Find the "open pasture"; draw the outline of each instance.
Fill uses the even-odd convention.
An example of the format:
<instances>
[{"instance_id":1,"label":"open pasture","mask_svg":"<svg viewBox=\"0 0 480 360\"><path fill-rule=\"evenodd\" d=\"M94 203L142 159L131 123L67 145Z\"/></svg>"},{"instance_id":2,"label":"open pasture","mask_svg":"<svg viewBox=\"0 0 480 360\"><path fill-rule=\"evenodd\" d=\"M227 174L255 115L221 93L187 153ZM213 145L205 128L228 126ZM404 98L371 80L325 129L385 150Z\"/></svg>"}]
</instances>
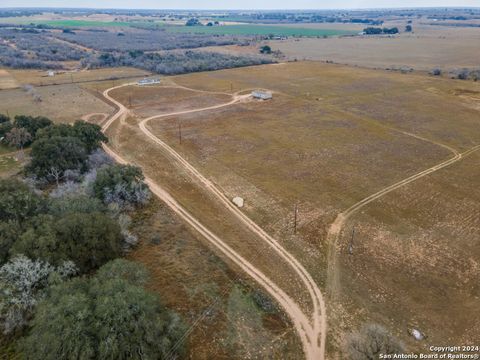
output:
<instances>
[{"instance_id":1,"label":"open pasture","mask_svg":"<svg viewBox=\"0 0 480 360\"><path fill-rule=\"evenodd\" d=\"M139 69L127 67L118 67L114 68L110 68L74 71L56 71L54 76L48 76L47 71L43 70L17 70L9 69L8 72L17 82L24 85L27 84L38 86L47 85L55 85L91 82L107 80L115 80L134 77L141 77L150 75L150 72Z\"/></svg>"},{"instance_id":2,"label":"open pasture","mask_svg":"<svg viewBox=\"0 0 480 360\"><path fill-rule=\"evenodd\" d=\"M114 109L108 105L90 92L81 88L75 84L65 84L63 85L34 87L33 90L27 91L19 89L4 90L0 91L0 113L9 114L12 118L16 115L46 116L54 121L68 123L81 119L85 115L89 113L111 113Z\"/></svg>"},{"instance_id":3,"label":"open pasture","mask_svg":"<svg viewBox=\"0 0 480 360\"><path fill-rule=\"evenodd\" d=\"M403 74L308 62L293 63L179 76L172 78L176 83L197 89L216 91L267 88L274 92L274 99L264 102L252 101L210 111L154 120L147 125L155 135L165 141L215 183L230 197L240 195L246 199L245 212L258 223L284 242L285 246L296 255L320 283L325 282L328 247L325 234L336 215L368 196L390 185L442 162L480 143L480 131L476 95L480 89L479 84L413 74ZM467 318L473 305L467 302L477 290L472 281L478 274L474 248L478 237L478 218L480 194L475 185L476 153L452 165L420 179L373 202L347 220L339 241L338 268L340 272L341 303L332 305L333 335L341 347L341 330L334 328L340 323L343 331L349 331L360 321L374 321L384 324L415 349L439 342L472 340L471 334L456 321L449 332L442 332L438 325L454 318ZM432 338L423 343L410 342L408 326L417 326ZM346 250L354 224L359 242L351 256ZM299 209L298 232L293 235L293 210L296 202ZM465 294L463 303L458 303L460 295L450 293L458 290ZM178 124L182 124L182 144L178 140ZM467 328L478 336L478 330L472 322ZM439 261L447 252L444 269ZM421 295L424 284L426 296Z\"/></svg>"},{"instance_id":4,"label":"open pasture","mask_svg":"<svg viewBox=\"0 0 480 360\"><path fill-rule=\"evenodd\" d=\"M318 39L291 39L279 41L272 41L268 44L275 50L279 50L290 59L332 61L338 63L373 68L412 68L419 70L429 71L436 67L446 70L465 67L470 68L477 68L480 55L480 48L474 45L480 40L480 28L460 28L441 26L430 26L413 22L414 32L391 36L364 36ZM403 23L391 23L386 26L397 26L402 32L406 24L405 20Z\"/></svg>"},{"instance_id":5,"label":"open pasture","mask_svg":"<svg viewBox=\"0 0 480 360\"><path fill-rule=\"evenodd\" d=\"M138 115L142 117L147 117L161 114L212 106L221 103L227 102L231 99L229 95L220 93L214 94L167 86L141 86L133 85L113 90L111 93L116 99L130 108Z\"/></svg>"},{"instance_id":6,"label":"open pasture","mask_svg":"<svg viewBox=\"0 0 480 360\"><path fill-rule=\"evenodd\" d=\"M0 70L0 90L11 89L16 88L19 86L16 80L11 75L7 70L1 69Z\"/></svg>"}]
</instances>

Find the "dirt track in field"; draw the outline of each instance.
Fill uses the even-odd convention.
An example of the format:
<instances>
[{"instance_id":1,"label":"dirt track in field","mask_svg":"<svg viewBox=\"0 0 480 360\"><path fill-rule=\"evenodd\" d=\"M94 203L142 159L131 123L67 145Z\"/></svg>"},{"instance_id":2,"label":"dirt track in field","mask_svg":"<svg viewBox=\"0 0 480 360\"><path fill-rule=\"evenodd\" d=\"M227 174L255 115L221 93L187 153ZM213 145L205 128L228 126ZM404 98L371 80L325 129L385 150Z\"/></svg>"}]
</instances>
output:
<instances>
[{"instance_id":1,"label":"dirt track in field","mask_svg":"<svg viewBox=\"0 0 480 360\"><path fill-rule=\"evenodd\" d=\"M326 318L326 308L322 293L310 275L301 264L274 239L232 204L227 197L197 170L170 147L152 134L146 127L146 123L151 120L227 107L248 99L251 95L240 95L236 93L229 102L208 107L158 115L143 120L140 124L140 129L152 140L159 145L171 156L195 176L205 187L209 191L219 199L225 206L232 213L260 238L269 244L273 250L289 263L293 271L297 273L310 293L314 307L311 317L304 314L295 300L290 297L271 280L258 269L237 253L216 235L204 226L173 199L171 195L151 179L146 178L146 182L150 187L153 193L163 201L185 221L200 233L212 244L268 291L271 296L281 305L292 321L302 342L306 358L310 360L324 359L327 323ZM109 96L109 91L125 86L129 86L133 84L126 84L108 89L103 93L104 97L118 106L119 110L102 126L104 133L116 119L124 120L128 113L128 109L122 104ZM107 146L103 145L105 150L120 163L127 163L124 159Z\"/></svg>"}]
</instances>

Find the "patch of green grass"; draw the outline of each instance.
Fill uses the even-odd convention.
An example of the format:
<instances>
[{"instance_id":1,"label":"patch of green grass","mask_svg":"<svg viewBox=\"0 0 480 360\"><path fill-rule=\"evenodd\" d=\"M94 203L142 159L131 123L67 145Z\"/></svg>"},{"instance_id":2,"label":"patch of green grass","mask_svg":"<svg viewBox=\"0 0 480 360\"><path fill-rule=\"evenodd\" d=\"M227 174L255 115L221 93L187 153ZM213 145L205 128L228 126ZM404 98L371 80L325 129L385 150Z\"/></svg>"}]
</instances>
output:
<instances>
[{"instance_id":1,"label":"patch of green grass","mask_svg":"<svg viewBox=\"0 0 480 360\"><path fill-rule=\"evenodd\" d=\"M245 24L247 25L208 26L195 26L191 27L187 26L171 25L163 25L168 31L173 32L192 33L216 35L264 35L300 37L317 37L345 35L349 35L354 34L354 31L327 29L300 28L279 26Z\"/></svg>"}]
</instances>

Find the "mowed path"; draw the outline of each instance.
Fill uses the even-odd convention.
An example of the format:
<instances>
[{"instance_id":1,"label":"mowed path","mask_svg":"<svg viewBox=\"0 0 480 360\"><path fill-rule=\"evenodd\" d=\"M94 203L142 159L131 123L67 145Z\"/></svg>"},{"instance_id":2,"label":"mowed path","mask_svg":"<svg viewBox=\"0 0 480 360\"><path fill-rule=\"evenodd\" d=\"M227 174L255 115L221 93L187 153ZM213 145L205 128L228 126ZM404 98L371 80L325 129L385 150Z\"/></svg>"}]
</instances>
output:
<instances>
[{"instance_id":1,"label":"mowed path","mask_svg":"<svg viewBox=\"0 0 480 360\"><path fill-rule=\"evenodd\" d=\"M151 120L227 107L247 99L250 95L241 95L237 93L232 96L232 101L221 104L202 108L158 115L143 120L140 124L140 128L149 138L162 147L164 151L185 168L233 214L245 225L267 244L291 266L291 271L297 273L307 289L311 297L313 305L313 311L310 317L304 314L295 300L290 297L271 280L211 231L205 227L193 216L175 201L173 197L158 184L150 178L146 178L146 182L150 187L153 193L163 201L185 221L200 233L212 244L269 292L269 293L283 308L292 321L302 343L306 358L310 360L321 360L325 358L325 347L327 323L325 303L321 291L311 276L295 257L282 247L277 240L268 235L265 231L233 205L225 195L210 181L168 145L155 136L147 129L146 124ZM133 84L125 84L105 90L103 96L118 106L118 111L101 127L104 132L118 119L125 119L129 110L122 104L109 96L109 91ZM104 145L104 150L121 163L127 163L123 158L106 145Z\"/></svg>"}]
</instances>

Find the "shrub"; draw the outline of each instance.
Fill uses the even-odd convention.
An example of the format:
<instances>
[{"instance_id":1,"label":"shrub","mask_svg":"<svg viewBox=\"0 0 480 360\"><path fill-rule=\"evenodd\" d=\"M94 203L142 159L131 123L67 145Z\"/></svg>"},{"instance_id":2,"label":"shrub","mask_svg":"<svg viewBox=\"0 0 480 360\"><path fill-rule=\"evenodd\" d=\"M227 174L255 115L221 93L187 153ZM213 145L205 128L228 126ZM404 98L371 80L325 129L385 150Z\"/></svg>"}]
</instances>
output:
<instances>
[{"instance_id":1,"label":"shrub","mask_svg":"<svg viewBox=\"0 0 480 360\"><path fill-rule=\"evenodd\" d=\"M388 332L384 327L377 324L367 324L358 332L351 334L347 342L347 348L348 358L352 360L371 360L378 359L380 354L398 354L404 352L404 346L399 340L390 334Z\"/></svg>"},{"instance_id":2,"label":"shrub","mask_svg":"<svg viewBox=\"0 0 480 360\"><path fill-rule=\"evenodd\" d=\"M123 240L119 225L107 215L97 212L85 213L74 212L65 214L62 218L58 219L50 215L39 215L30 221L26 230L13 245L10 251L11 254L24 254L30 258L43 260L56 265L68 260L74 261L82 272L88 272L121 255Z\"/></svg>"},{"instance_id":3,"label":"shrub","mask_svg":"<svg viewBox=\"0 0 480 360\"><path fill-rule=\"evenodd\" d=\"M0 268L0 310L0 320L4 333L10 333L25 326L31 313L38 301L43 295L43 291L53 279L52 277L55 273L55 281L62 280L75 274L77 269L72 262L65 262L56 268L45 262L39 260L33 261L22 255L18 255Z\"/></svg>"},{"instance_id":4,"label":"shrub","mask_svg":"<svg viewBox=\"0 0 480 360\"><path fill-rule=\"evenodd\" d=\"M12 221L6 222L0 222L0 265L4 263L8 260L9 254L10 249L21 233L21 230L17 222Z\"/></svg>"},{"instance_id":5,"label":"shrub","mask_svg":"<svg viewBox=\"0 0 480 360\"><path fill-rule=\"evenodd\" d=\"M37 308L30 333L21 343L20 347L27 360L86 359L156 359L177 358L182 349L172 351L174 345L182 336L184 328L178 316L164 308L153 294L147 292L136 284L137 276L130 277L131 273L143 273L137 265L123 261L107 264L105 268L100 269L98 275L92 279L78 278L54 287L49 296ZM122 271L123 267L132 271ZM121 272L116 276L117 269Z\"/></svg>"},{"instance_id":6,"label":"shrub","mask_svg":"<svg viewBox=\"0 0 480 360\"><path fill-rule=\"evenodd\" d=\"M97 149L91 153L88 157L88 161L87 161L89 169L97 169L102 167L102 166L114 164L114 160L104 151L101 149Z\"/></svg>"},{"instance_id":7,"label":"shrub","mask_svg":"<svg viewBox=\"0 0 480 360\"><path fill-rule=\"evenodd\" d=\"M3 137L5 137L7 133L11 131L13 129L13 125L9 120L8 122L4 122L0 123L0 138Z\"/></svg>"},{"instance_id":8,"label":"shrub","mask_svg":"<svg viewBox=\"0 0 480 360\"><path fill-rule=\"evenodd\" d=\"M15 116L14 126L18 128L23 128L30 133L33 138L34 138L39 130L52 125L52 121L48 118L39 116L37 117L23 115Z\"/></svg>"},{"instance_id":9,"label":"shrub","mask_svg":"<svg viewBox=\"0 0 480 360\"><path fill-rule=\"evenodd\" d=\"M9 145L18 149L21 149L32 140L32 137L28 131L24 128L19 128L13 127L6 135L6 140Z\"/></svg>"},{"instance_id":10,"label":"shrub","mask_svg":"<svg viewBox=\"0 0 480 360\"><path fill-rule=\"evenodd\" d=\"M10 122L10 118L6 115L2 114L0 114L0 125L1 123Z\"/></svg>"},{"instance_id":11,"label":"shrub","mask_svg":"<svg viewBox=\"0 0 480 360\"><path fill-rule=\"evenodd\" d=\"M111 166L103 167L98 170L95 181L93 185L93 190L96 197L100 199L106 204L116 203L122 208L126 208L140 204L144 204L148 201L150 194L148 187L143 182L144 177L140 168L128 165L113 165Z\"/></svg>"},{"instance_id":12,"label":"shrub","mask_svg":"<svg viewBox=\"0 0 480 360\"><path fill-rule=\"evenodd\" d=\"M38 213L43 206L43 201L41 197L32 192L28 186L17 180L10 179L6 180L0 179L0 219L4 221L14 221L20 224L27 219Z\"/></svg>"},{"instance_id":13,"label":"shrub","mask_svg":"<svg viewBox=\"0 0 480 360\"><path fill-rule=\"evenodd\" d=\"M270 46L266 45L260 48L260 53L265 54L271 54L272 52L272 50Z\"/></svg>"}]
</instances>

